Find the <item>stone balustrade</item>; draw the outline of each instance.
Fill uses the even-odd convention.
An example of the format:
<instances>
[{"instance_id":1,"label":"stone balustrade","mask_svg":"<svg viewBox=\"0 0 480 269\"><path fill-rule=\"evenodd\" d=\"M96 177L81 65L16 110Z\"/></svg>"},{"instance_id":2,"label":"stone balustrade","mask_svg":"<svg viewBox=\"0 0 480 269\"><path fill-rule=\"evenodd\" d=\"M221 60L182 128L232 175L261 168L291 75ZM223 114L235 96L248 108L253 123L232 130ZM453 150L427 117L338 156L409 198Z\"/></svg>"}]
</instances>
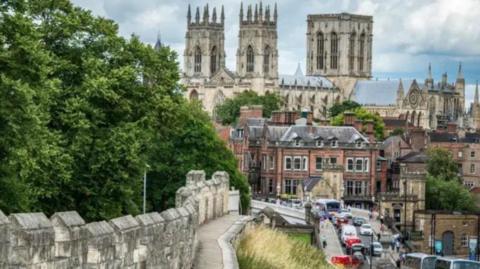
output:
<instances>
[{"instance_id":1,"label":"stone balustrade","mask_svg":"<svg viewBox=\"0 0 480 269\"><path fill-rule=\"evenodd\" d=\"M86 223L76 211L60 212L54 214L49 218L43 213L20 213L7 216L0 210L0 268L38 268L45 269L90 268L169 268L173 269L192 268L197 245L197 231L199 226L228 213L229 177L225 172L215 172L210 180L206 180L204 171L192 171L187 174L186 185L176 192L176 207L160 212L153 212L136 216L127 215L107 221Z\"/></svg>"}]
</instances>

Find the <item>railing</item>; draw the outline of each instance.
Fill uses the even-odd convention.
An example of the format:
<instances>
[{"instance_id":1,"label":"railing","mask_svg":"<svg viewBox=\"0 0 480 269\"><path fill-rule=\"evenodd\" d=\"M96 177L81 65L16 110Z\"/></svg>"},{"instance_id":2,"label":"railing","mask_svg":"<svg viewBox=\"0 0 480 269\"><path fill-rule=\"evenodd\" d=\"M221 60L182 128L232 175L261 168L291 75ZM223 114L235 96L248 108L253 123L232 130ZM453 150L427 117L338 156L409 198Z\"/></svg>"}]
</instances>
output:
<instances>
[{"instance_id":1,"label":"railing","mask_svg":"<svg viewBox=\"0 0 480 269\"><path fill-rule=\"evenodd\" d=\"M271 208L280 215L284 217L290 218L295 220L298 221L304 222L305 220L305 210L303 209L297 209L279 205L271 203L259 201L257 200L251 200L251 205L252 211L257 212L258 212L267 207Z\"/></svg>"},{"instance_id":2,"label":"railing","mask_svg":"<svg viewBox=\"0 0 480 269\"><path fill-rule=\"evenodd\" d=\"M418 200L418 196L415 194L407 194L405 198L405 194L398 192L379 192L381 193L377 193L377 200L386 201L399 201L399 202L407 200L407 202L417 201Z\"/></svg>"}]
</instances>

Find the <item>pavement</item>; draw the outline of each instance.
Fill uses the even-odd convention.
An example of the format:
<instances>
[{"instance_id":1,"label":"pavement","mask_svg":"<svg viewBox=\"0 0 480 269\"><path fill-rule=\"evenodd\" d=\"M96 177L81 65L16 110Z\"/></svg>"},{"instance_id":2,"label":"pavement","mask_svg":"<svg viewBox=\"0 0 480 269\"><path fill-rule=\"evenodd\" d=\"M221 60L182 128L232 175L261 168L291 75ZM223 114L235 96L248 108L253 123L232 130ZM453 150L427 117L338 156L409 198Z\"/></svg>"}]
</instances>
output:
<instances>
[{"instance_id":1,"label":"pavement","mask_svg":"<svg viewBox=\"0 0 480 269\"><path fill-rule=\"evenodd\" d=\"M344 253L341 244L334 226L333 225L329 220L327 220L320 223L320 239L324 235L327 243L326 248L323 249L328 261L330 261L331 257L334 256L343 255Z\"/></svg>"},{"instance_id":2,"label":"pavement","mask_svg":"<svg viewBox=\"0 0 480 269\"><path fill-rule=\"evenodd\" d=\"M198 236L198 251L195 258L194 267L196 269L224 269L223 253L218 242L218 240L221 236L228 231L231 226L238 220L239 220L244 216L233 214L229 214L209 222L200 226L197 234Z\"/></svg>"}]
</instances>

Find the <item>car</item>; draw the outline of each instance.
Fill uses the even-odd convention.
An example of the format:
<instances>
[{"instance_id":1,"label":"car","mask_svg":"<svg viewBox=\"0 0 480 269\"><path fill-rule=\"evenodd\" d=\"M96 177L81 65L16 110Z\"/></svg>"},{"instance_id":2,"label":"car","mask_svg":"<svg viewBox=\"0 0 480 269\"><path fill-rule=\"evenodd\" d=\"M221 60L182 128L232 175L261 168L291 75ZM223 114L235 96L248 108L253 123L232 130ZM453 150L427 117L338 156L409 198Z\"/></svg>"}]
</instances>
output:
<instances>
[{"instance_id":1,"label":"car","mask_svg":"<svg viewBox=\"0 0 480 269\"><path fill-rule=\"evenodd\" d=\"M347 251L353 248L352 247L352 246L357 245L362 243L361 239L359 237L355 236L347 236L344 241L345 245L345 249L346 247Z\"/></svg>"},{"instance_id":2,"label":"car","mask_svg":"<svg viewBox=\"0 0 480 269\"><path fill-rule=\"evenodd\" d=\"M366 249L365 248L364 244L360 243L353 243L350 248L348 248L345 250L349 253L362 252L360 253L365 254Z\"/></svg>"},{"instance_id":3,"label":"car","mask_svg":"<svg viewBox=\"0 0 480 269\"><path fill-rule=\"evenodd\" d=\"M354 252L352 256L353 264L357 265L361 265L365 262L365 258L362 252L357 251L355 252Z\"/></svg>"},{"instance_id":4,"label":"car","mask_svg":"<svg viewBox=\"0 0 480 269\"><path fill-rule=\"evenodd\" d=\"M359 230L360 235L372 235L373 233L373 231L371 225L367 223L360 225L360 232Z\"/></svg>"},{"instance_id":5,"label":"car","mask_svg":"<svg viewBox=\"0 0 480 269\"><path fill-rule=\"evenodd\" d=\"M336 266L344 268L349 268L356 267L359 265L359 261L348 255L339 255L337 256L333 256L331 259L331 263Z\"/></svg>"},{"instance_id":6,"label":"car","mask_svg":"<svg viewBox=\"0 0 480 269\"><path fill-rule=\"evenodd\" d=\"M383 251L383 247L380 242L373 242L373 256L381 256L384 250Z\"/></svg>"},{"instance_id":7,"label":"car","mask_svg":"<svg viewBox=\"0 0 480 269\"><path fill-rule=\"evenodd\" d=\"M341 229L342 226L346 224L349 224L349 220L348 219L343 217L340 217L336 219L336 223L335 224L337 228L337 229Z\"/></svg>"},{"instance_id":8,"label":"car","mask_svg":"<svg viewBox=\"0 0 480 269\"><path fill-rule=\"evenodd\" d=\"M292 199L291 201L292 207L297 208L301 208L303 205L302 201L298 199Z\"/></svg>"},{"instance_id":9,"label":"car","mask_svg":"<svg viewBox=\"0 0 480 269\"><path fill-rule=\"evenodd\" d=\"M365 218L359 217L354 217L352 220L353 225L356 226L360 226L366 223L367 222Z\"/></svg>"},{"instance_id":10,"label":"car","mask_svg":"<svg viewBox=\"0 0 480 269\"><path fill-rule=\"evenodd\" d=\"M340 216L347 219L352 219L353 217L351 213L349 212L343 212L339 213Z\"/></svg>"},{"instance_id":11,"label":"car","mask_svg":"<svg viewBox=\"0 0 480 269\"><path fill-rule=\"evenodd\" d=\"M357 231L355 227L351 225L345 224L347 225L343 225L342 228L340 235L341 243L344 244L345 244L345 239L346 241L347 237L354 236L356 237L357 235Z\"/></svg>"}]
</instances>

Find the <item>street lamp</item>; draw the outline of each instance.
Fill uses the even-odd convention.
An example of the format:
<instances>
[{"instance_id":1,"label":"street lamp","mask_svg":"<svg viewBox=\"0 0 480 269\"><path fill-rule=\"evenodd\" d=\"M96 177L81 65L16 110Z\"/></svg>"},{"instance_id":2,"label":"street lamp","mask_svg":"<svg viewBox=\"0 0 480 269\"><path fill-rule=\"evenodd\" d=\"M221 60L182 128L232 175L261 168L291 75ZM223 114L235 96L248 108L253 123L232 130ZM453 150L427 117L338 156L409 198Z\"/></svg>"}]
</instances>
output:
<instances>
[{"instance_id":1,"label":"street lamp","mask_svg":"<svg viewBox=\"0 0 480 269\"><path fill-rule=\"evenodd\" d=\"M406 222L407 224L406 218L407 220L407 182L405 178L403 183L404 187L404 242L406 239L407 233L407 229Z\"/></svg>"},{"instance_id":2,"label":"street lamp","mask_svg":"<svg viewBox=\"0 0 480 269\"><path fill-rule=\"evenodd\" d=\"M147 163L144 170L143 185L143 214L147 213L146 212L146 193L147 177L147 171L150 167Z\"/></svg>"}]
</instances>

